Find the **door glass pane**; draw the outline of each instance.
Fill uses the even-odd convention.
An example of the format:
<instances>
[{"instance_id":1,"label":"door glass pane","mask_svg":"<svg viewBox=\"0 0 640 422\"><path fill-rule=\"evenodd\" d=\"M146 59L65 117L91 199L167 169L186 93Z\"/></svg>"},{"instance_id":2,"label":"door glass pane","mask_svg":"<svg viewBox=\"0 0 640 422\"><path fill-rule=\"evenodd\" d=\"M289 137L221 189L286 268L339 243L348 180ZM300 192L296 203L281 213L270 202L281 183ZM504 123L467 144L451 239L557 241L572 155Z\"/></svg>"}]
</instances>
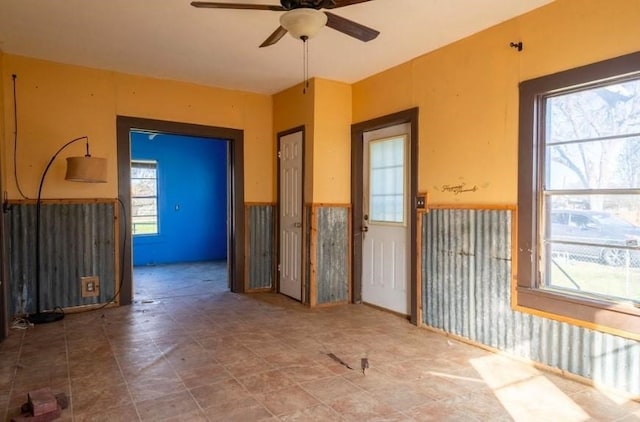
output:
<instances>
[{"instance_id":1,"label":"door glass pane","mask_svg":"<svg viewBox=\"0 0 640 422\"><path fill-rule=\"evenodd\" d=\"M369 206L370 222L405 223L405 136L369 142L369 161L370 165L369 172Z\"/></svg>"}]
</instances>

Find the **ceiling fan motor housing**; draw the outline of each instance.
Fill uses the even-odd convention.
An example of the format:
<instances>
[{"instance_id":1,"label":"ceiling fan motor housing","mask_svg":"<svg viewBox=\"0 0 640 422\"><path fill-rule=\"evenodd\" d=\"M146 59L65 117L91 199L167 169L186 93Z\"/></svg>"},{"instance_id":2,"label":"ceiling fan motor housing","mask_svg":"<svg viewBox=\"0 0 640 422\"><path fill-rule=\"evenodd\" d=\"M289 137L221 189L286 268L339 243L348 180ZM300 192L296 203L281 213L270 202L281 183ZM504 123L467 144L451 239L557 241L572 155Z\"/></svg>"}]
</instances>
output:
<instances>
[{"instance_id":1,"label":"ceiling fan motor housing","mask_svg":"<svg viewBox=\"0 0 640 422\"><path fill-rule=\"evenodd\" d=\"M316 9L304 8L298 8L284 12L280 17L280 23L289 33L292 37L305 41L314 37L327 22L327 15L323 12Z\"/></svg>"},{"instance_id":2,"label":"ceiling fan motor housing","mask_svg":"<svg viewBox=\"0 0 640 422\"><path fill-rule=\"evenodd\" d=\"M284 9L289 10L300 8L308 8L319 9L335 5L334 0L281 0L280 3Z\"/></svg>"}]
</instances>

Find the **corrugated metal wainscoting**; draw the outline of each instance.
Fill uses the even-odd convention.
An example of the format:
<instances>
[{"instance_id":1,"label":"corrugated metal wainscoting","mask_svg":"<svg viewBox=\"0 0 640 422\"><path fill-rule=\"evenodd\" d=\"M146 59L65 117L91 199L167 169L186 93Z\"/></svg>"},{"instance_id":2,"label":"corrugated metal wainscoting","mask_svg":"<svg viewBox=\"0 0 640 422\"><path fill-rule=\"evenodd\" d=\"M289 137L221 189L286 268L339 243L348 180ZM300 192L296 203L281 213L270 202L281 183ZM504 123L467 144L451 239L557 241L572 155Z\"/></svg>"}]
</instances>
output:
<instances>
[{"instance_id":1,"label":"corrugated metal wainscoting","mask_svg":"<svg viewBox=\"0 0 640 422\"><path fill-rule=\"evenodd\" d=\"M247 238L246 256L247 274L247 291L258 290L271 289L273 284L274 254L274 240L275 208L273 205L262 204L258 205L246 205L246 214L247 223L245 231Z\"/></svg>"},{"instance_id":2,"label":"corrugated metal wainscoting","mask_svg":"<svg viewBox=\"0 0 640 422\"><path fill-rule=\"evenodd\" d=\"M50 310L58 306L64 308L106 302L114 297L116 278L116 201L103 201L79 202L43 201L41 208L41 247L40 251L41 310ZM35 229L36 207L34 203L18 203L11 205L11 209L4 214L6 233L7 266L10 296L9 311L11 315L36 312L35 288ZM100 293L98 297L82 298L81 293L81 284L79 279L83 276L98 276L100 280Z\"/></svg>"},{"instance_id":3,"label":"corrugated metal wainscoting","mask_svg":"<svg viewBox=\"0 0 640 422\"><path fill-rule=\"evenodd\" d=\"M428 325L498 349L588 378L598 383L636 395L640 394L640 342L635 341L511 310L511 246L512 210L433 209L423 216L422 251L423 322Z\"/></svg>"},{"instance_id":4,"label":"corrugated metal wainscoting","mask_svg":"<svg viewBox=\"0 0 640 422\"><path fill-rule=\"evenodd\" d=\"M336 206L326 207L317 207L313 209L312 216L315 220L312 224L312 236L315 235L315 262L316 304L342 303L348 301L349 267L349 208Z\"/></svg>"},{"instance_id":5,"label":"corrugated metal wainscoting","mask_svg":"<svg viewBox=\"0 0 640 422\"><path fill-rule=\"evenodd\" d=\"M304 240L303 238L304 246L303 251L304 255L303 264L303 272L304 276L303 281L302 303L309 305L311 304L311 255L312 223L311 225L312 217L312 212L313 208L310 206L305 206L303 210L304 216Z\"/></svg>"}]
</instances>

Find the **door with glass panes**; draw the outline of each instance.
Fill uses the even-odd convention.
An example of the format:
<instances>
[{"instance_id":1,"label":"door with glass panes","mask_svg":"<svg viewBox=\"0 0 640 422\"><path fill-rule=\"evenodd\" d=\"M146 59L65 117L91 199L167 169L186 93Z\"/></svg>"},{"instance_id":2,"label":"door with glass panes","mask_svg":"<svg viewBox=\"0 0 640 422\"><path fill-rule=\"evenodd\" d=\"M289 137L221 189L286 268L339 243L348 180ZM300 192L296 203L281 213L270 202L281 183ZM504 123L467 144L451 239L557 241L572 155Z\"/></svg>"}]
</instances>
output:
<instances>
[{"instance_id":1,"label":"door with glass panes","mask_svg":"<svg viewBox=\"0 0 640 422\"><path fill-rule=\"evenodd\" d=\"M409 166L408 153L410 130L410 124L402 124L363 133L363 203L362 284L362 301L405 315L410 314L409 261L409 243L410 233L408 184Z\"/></svg>"}]
</instances>

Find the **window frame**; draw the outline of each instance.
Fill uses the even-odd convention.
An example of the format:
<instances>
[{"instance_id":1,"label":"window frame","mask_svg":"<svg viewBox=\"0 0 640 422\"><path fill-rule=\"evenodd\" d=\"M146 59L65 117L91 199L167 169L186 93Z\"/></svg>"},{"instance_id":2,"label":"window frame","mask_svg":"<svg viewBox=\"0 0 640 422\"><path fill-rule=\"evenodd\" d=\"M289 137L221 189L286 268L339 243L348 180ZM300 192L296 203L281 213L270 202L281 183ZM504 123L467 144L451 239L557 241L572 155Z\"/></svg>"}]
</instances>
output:
<instances>
[{"instance_id":1,"label":"window frame","mask_svg":"<svg viewBox=\"0 0 640 422\"><path fill-rule=\"evenodd\" d=\"M135 227L133 212L134 208L132 204L131 209L132 209L131 224L131 230L132 236L139 237L147 237L158 236L160 235L159 200L159 174L158 176L159 168L159 164L157 160L139 159L132 159L130 164L132 168L136 163L143 164L155 164L155 176L156 190L155 201L156 199L156 213L155 218L156 232L152 233L135 233L134 227ZM131 192L131 200L133 204L133 199L138 198L151 198L149 197L143 197L134 195L133 190ZM139 178L130 177L130 184L134 179L138 180Z\"/></svg>"},{"instance_id":2,"label":"window frame","mask_svg":"<svg viewBox=\"0 0 640 422\"><path fill-rule=\"evenodd\" d=\"M517 252L514 256L514 273L516 277L513 306L518 310L568 322L589 328L612 333L640 340L640 308L603 299L583 297L555 291L545 290L538 288L539 277L538 266L540 251L539 242L540 224L540 169L539 160L543 159L542 149L544 145L542 141L545 122L537 118L544 106L544 98L556 92L569 92L583 86L601 82L605 84L609 81L629 76L634 74L640 77L640 52L633 53L522 82L519 88L519 141L518 166Z\"/></svg>"}]
</instances>

